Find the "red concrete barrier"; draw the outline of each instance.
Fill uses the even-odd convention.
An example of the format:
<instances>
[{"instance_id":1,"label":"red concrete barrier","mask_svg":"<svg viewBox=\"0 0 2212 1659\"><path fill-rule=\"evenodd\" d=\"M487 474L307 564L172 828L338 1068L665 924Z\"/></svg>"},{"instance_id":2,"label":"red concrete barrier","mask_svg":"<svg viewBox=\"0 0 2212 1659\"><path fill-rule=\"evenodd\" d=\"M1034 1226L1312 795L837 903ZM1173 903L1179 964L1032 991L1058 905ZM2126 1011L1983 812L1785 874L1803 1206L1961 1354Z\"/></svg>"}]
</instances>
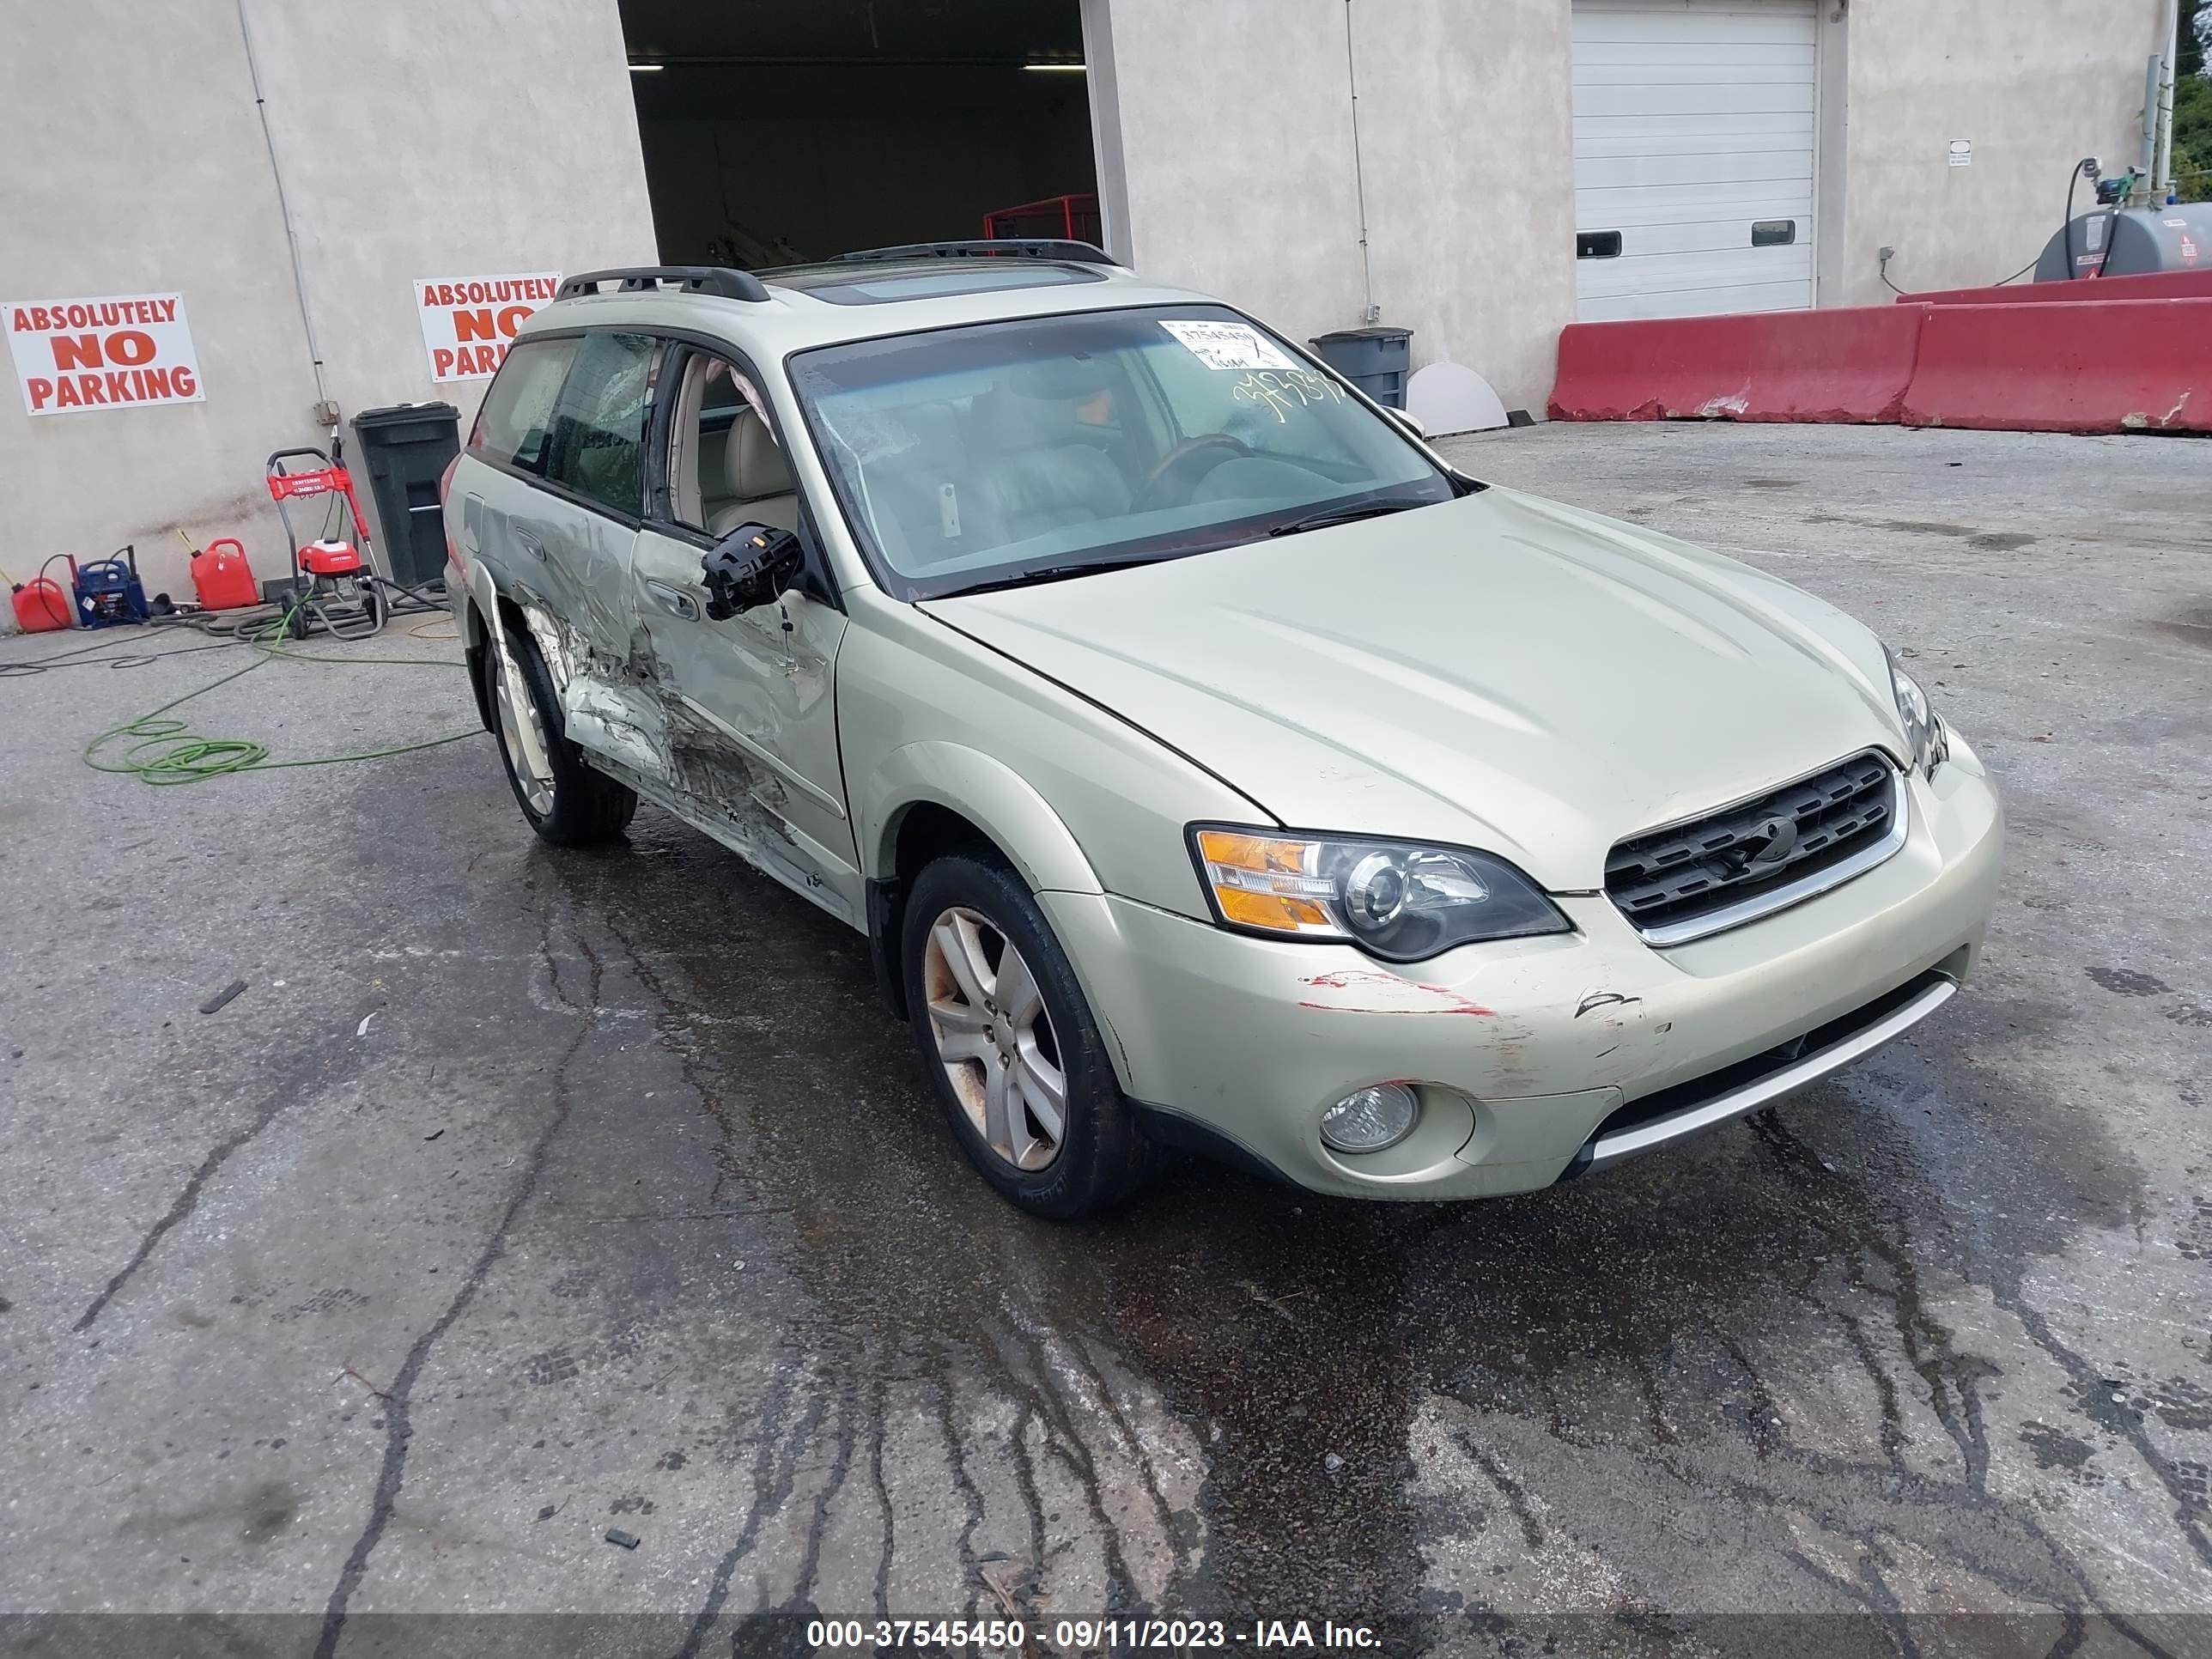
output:
<instances>
[{"instance_id":1,"label":"red concrete barrier","mask_svg":"<svg viewBox=\"0 0 2212 1659\"><path fill-rule=\"evenodd\" d=\"M1940 305L2029 304L2059 302L2098 303L2165 298L2212 298L2212 266L2205 269L2075 281L2018 284L1937 291L1901 296L1899 303Z\"/></svg>"},{"instance_id":2,"label":"red concrete barrier","mask_svg":"<svg viewBox=\"0 0 2212 1659\"><path fill-rule=\"evenodd\" d=\"M1726 419L1763 422L1894 422L1912 373L1924 307L1896 306L1723 315L1688 319L1575 324L1563 331L1550 415L1558 421Z\"/></svg>"},{"instance_id":3,"label":"red concrete barrier","mask_svg":"<svg viewBox=\"0 0 2212 1659\"><path fill-rule=\"evenodd\" d=\"M1902 403L1901 420L1911 426L2084 433L2142 431L2212 432L2212 299L2166 299L2051 307L2030 304L1912 307L1923 321L1917 365ZM2118 287L2118 280L2080 286Z\"/></svg>"}]
</instances>

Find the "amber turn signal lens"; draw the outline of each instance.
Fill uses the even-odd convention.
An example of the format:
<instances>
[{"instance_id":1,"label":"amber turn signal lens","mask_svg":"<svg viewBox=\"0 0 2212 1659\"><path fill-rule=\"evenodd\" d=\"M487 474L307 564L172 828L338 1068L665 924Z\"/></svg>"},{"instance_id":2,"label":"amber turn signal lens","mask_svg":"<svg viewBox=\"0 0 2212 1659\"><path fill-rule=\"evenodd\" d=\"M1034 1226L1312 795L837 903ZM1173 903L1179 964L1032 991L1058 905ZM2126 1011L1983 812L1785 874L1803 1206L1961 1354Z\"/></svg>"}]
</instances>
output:
<instances>
[{"instance_id":1,"label":"amber turn signal lens","mask_svg":"<svg viewBox=\"0 0 2212 1659\"><path fill-rule=\"evenodd\" d=\"M1313 843L1226 830L1202 830L1196 836L1200 864L1224 920L1236 925L1289 934L1316 933L1333 934L1338 932L1321 902L1333 892L1334 883L1316 872Z\"/></svg>"}]
</instances>

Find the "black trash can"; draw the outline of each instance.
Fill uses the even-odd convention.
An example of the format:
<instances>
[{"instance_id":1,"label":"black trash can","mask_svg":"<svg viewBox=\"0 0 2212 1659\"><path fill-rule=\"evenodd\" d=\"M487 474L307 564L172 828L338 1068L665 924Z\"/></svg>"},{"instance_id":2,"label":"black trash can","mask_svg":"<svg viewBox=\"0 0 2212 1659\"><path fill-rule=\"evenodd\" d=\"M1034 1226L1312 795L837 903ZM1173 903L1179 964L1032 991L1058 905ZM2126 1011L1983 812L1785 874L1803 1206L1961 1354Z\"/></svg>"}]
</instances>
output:
<instances>
[{"instance_id":1,"label":"black trash can","mask_svg":"<svg viewBox=\"0 0 2212 1659\"><path fill-rule=\"evenodd\" d=\"M459 449L457 408L448 403L431 402L360 410L352 423L380 523L385 559L396 582L410 588L444 580L446 549L439 495L440 478Z\"/></svg>"},{"instance_id":2,"label":"black trash can","mask_svg":"<svg viewBox=\"0 0 2212 1659\"><path fill-rule=\"evenodd\" d=\"M1319 356L1380 404L1403 410L1410 356L1410 330L1377 325L1332 331L1309 342Z\"/></svg>"}]
</instances>

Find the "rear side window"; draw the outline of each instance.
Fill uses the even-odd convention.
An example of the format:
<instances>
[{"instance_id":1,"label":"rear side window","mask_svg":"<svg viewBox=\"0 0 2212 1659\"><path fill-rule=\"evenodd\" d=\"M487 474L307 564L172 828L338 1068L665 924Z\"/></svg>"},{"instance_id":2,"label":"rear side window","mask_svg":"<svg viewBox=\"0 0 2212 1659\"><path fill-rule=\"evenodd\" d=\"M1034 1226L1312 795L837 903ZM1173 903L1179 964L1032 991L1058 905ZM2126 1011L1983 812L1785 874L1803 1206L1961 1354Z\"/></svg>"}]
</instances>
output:
<instances>
[{"instance_id":1,"label":"rear side window","mask_svg":"<svg viewBox=\"0 0 2212 1659\"><path fill-rule=\"evenodd\" d=\"M571 338L520 341L509 350L487 392L470 439L470 450L499 465L543 477L554 416L564 380L580 342Z\"/></svg>"},{"instance_id":2,"label":"rear side window","mask_svg":"<svg viewBox=\"0 0 2212 1659\"><path fill-rule=\"evenodd\" d=\"M633 519L642 514L644 485L644 438L650 410L659 344L647 336L608 332L586 335L580 340L553 416L544 477L589 501Z\"/></svg>"}]
</instances>

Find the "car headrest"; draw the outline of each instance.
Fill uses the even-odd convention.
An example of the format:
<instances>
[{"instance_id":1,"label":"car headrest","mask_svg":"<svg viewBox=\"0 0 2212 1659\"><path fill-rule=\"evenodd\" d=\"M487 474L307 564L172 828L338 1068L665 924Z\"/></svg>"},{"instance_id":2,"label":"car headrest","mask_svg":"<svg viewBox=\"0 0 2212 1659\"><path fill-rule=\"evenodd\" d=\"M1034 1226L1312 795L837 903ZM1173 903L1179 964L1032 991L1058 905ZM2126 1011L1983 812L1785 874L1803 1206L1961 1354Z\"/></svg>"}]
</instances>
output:
<instances>
[{"instance_id":1,"label":"car headrest","mask_svg":"<svg viewBox=\"0 0 2212 1659\"><path fill-rule=\"evenodd\" d=\"M1018 389L1025 370L1018 369L1007 382L979 395L972 401L970 446L1003 453L1015 453L1082 444L1103 447L1107 441L1096 428L1085 425L1077 416L1077 406L1098 387L1064 394L1036 395Z\"/></svg>"},{"instance_id":2,"label":"car headrest","mask_svg":"<svg viewBox=\"0 0 2212 1659\"><path fill-rule=\"evenodd\" d=\"M739 501L748 501L792 493L796 487L788 464L765 423L750 407L739 410L729 432L725 461L726 482L732 495Z\"/></svg>"},{"instance_id":3,"label":"car headrest","mask_svg":"<svg viewBox=\"0 0 2212 1659\"><path fill-rule=\"evenodd\" d=\"M1008 389L1019 398L1073 402L1086 400L1110 384L1104 365L1093 357L1061 356L1019 364L1012 369L1006 382Z\"/></svg>"}]
</instances>

